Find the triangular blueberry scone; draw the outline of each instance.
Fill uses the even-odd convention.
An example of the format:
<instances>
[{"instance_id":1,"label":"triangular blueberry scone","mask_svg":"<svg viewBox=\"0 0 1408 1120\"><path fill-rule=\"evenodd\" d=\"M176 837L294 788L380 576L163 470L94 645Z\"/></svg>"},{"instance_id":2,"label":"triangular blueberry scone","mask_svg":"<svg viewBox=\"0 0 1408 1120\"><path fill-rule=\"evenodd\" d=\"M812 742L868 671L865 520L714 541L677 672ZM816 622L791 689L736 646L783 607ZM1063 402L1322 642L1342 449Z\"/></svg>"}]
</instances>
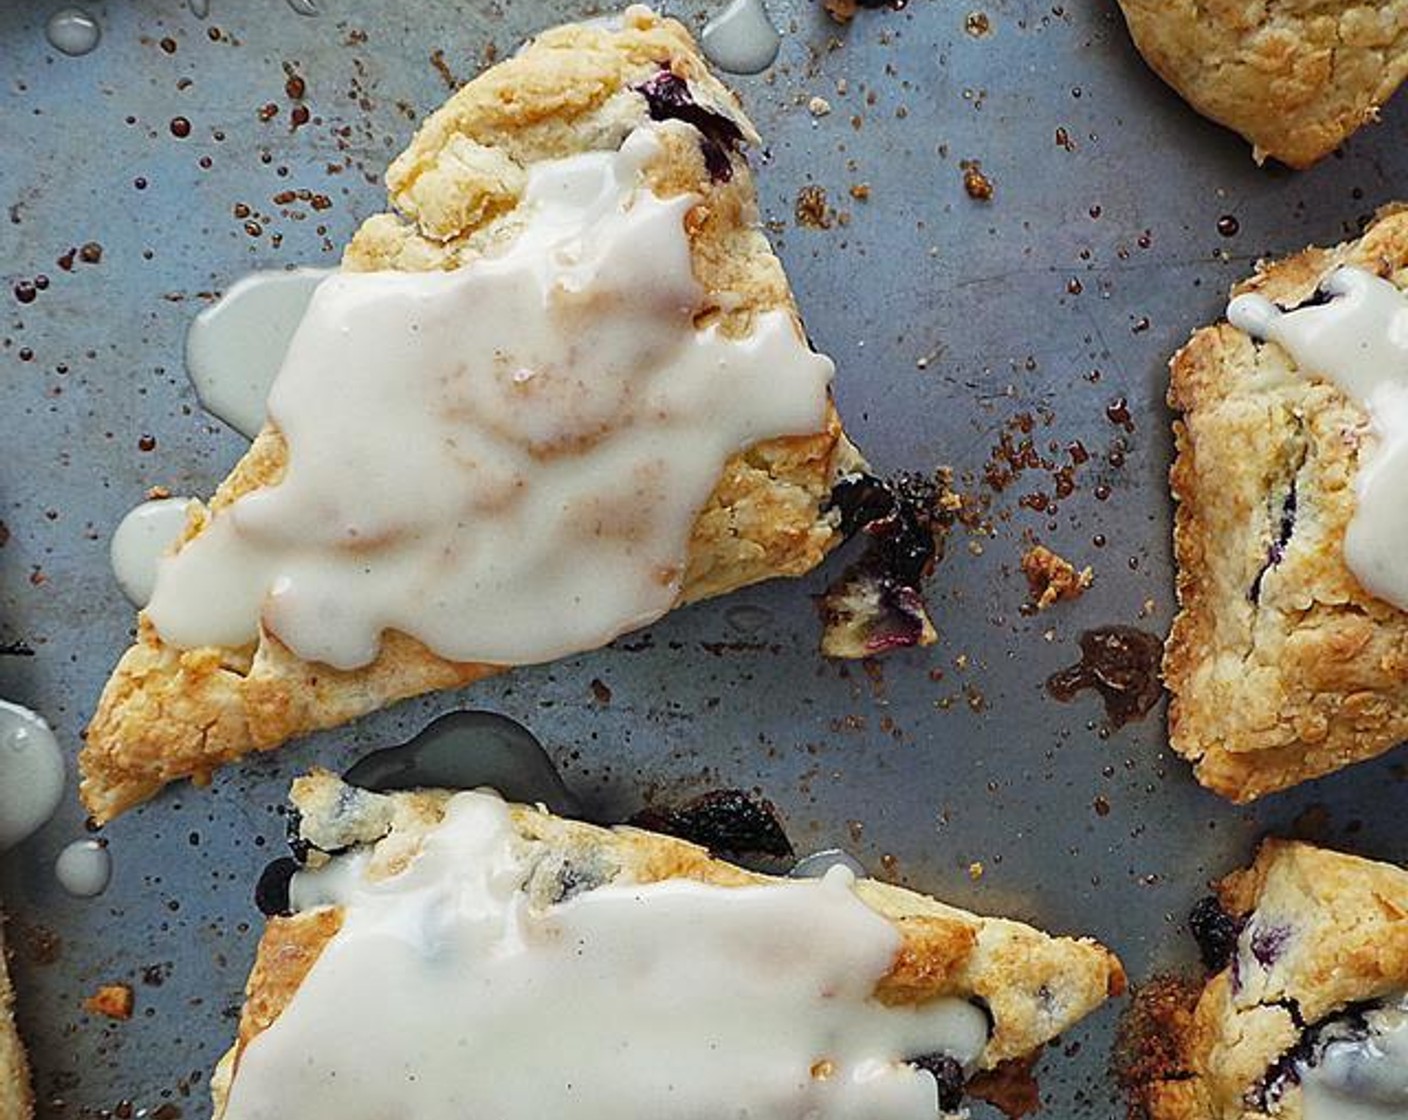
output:
<instances>
[{"instance_id":1,"label":"triangular blueberry scone","mask_svg":"<svg viewBox=\"0 0 1408 1120\"><path fill-rule=\"evenodd\" d=\"M733 95L709 73L683 26L636 7L617 19L551 29L468 85L428 119L387 175L394 212L367 220L346 252L340 282L353 273L469 276L519 252L529 236L540 237L535 216L559 204L554 191L572 193L573 160L603 159L633 193L601 211L606 225L647 205L679 213L675 231L697 291L689 306L666 306L664 315L684 314L696 341L743 353L754 394L786 395L782 366L804 360L826 366L800 419L729 447L681 533L681 554L654 570L673 598L631 623L637 626L673 605L713 596L774 576L796 576L815 566L838 539L839 516L827 503L833 481L857 462L823 384L831 366L807 349L785 276L759 226L752 176L738 149L757 137ZM250 752L272 749L293 736L342 723L416 693L457 687L499 671L512 658L442 655L392 623L381 628L374 660L351 667L321 656L299 655L260 611L249 640L164 640L148 611L101 697L81 756L83 800L97 820L107 820L179 778L206 779L219 766ZM278 426L267 425L206 508L195 510L176 559L216 547L205 536L235 530L237 503L284 489L300 458ZM630 478L613 478L598 497L603 508L596 533L629 535ZM647 318L625 306L624 336L583 313L579 356L619 343ZM559 240L545 266L570 271L590 252L595 226L578 243ZM734 389L711 390L706 377L687 406L702 413L733 408ZM565 623L579 612L546 602L525 632ZM318 619L365 598L351 581L352 592L308 608ZM614 415L624 429L650 418L640 400L629 400ZM438 495L438 477L402 486L408 502ZM530 389L531 370L507 370L504 393ZM229 585L209 579L204 601L223 610ZM566 641L560 653L594 647L614 636L609 630L587 639ZM577 558L570 549L555 554L559 577L569 578ZM787 323L786 338L759 341L781 316ZM646 268L651 245L645 239L629 267ZM556 454L556 445L527 446L526 457ZM592 446L597 432L574 429L570 437ZM308 517L310 534L329 531L319 516ZM412 437L404 442L408 457L424 450ZM478 326L513 331L515 320ZM650 284L640 298L663 298Z\"/></svg>"},{"instance_id":2,"label":"triangular blueberry scone","mask_svg":"<svg viewBox=\"0 0 1408 1120\"><path fill-rule=\"evenodd\" d=\"M1359 0L1266 0L1253 4L1183 0L1120 0L1132 37L1148 64L1201 114L1241 133L1251 144L1258 164L1270 156L1294 168L1306 168L1326 156L1364 125L1374 120L1408 74L1408 24L1397 4L1367 4Z\"/></svg>"},{"instance_id":3,"label":"triangular blueberry scone","mask_svg":"<svg viewBox=\"0 0 1408 1120\"><path fill-rule=\"evenodd\" d=\"M1408 613L1369 591L1346 562L1349 529L1364 504L1357 491L1380 444L1371 416L1320 370L1300 367L1287 347L1224 322L1199 330L1171 362L1170 405L1178 411L1170 486L1177 501L1174 542L1180 608L1167 644L1163 670L1170 694L1169 732L1172 748L1194 763L1200 783L1233 801L1249 801L1381 754L1408 738ZM1408 299L1408 212L1390 208L1356 240L1331 248L1314 248L1262 266L1232 294L1263 298L1272 318L1318 314L1344 298L1321 289L1346 267L1390 297ZM1364 335L1343 348L1350 351L1391 327L1391 314L1368 322Z\"/></svg>"},{"instance_id":4,"label":"triangular blueberry scone","mask_svg":"<svg viewBox=\"0 0 1408 1120\"><path fill-rule=\"evenodd\" d=\"M13 1014L13 992L8 972L2 917L0 917L0 1120L28 1120L32 1115L32 1103L29 1072L25 1052L16 1027Z\"/></svg>"},{"instance_id":5,"label":"triangular blueberry scone","mask_svg":"<svg viewBox=\"0 0 1408 1120\"><path fill-rule=\"evenodd\" d=\"M1211 974L1200 989L1163 980L1140 989L1125 1028L1119 1065L1132 1099L1132 1114L1155 1120L1331 1120L1399 1117L1408 1105L1408 870L1298 842L1272 839L1262 845L1251 867L1230 874L1193 911L1191 924Z\"/></svg>"},{"instance_id":6,"label":"triangular blueberry scone","mask_svg":"<svg viewBox=\"0 0 1408 1120\"><path fill-rule=\"evenodd\" d=\"M236 1043L212 1077L216 1116L231 1120L287 1115L343 1117L489 1115L504 1118L559 1115L931 1118L961 1111L965 1083L1031 1064L1043 1045L1123 989L1123 971L1114 956L1093 941L1053 937L1018 922L975 916L913 892L833 868L824 879L779 879L744 871L685 841L629 827L605 829L504 802L488 791L369 793L322 772L294 783L298 825L293 847L305 861L281 900L267 882L262 905L285 914L270 918L250 978Z\"/></svg>"}]
</instances>

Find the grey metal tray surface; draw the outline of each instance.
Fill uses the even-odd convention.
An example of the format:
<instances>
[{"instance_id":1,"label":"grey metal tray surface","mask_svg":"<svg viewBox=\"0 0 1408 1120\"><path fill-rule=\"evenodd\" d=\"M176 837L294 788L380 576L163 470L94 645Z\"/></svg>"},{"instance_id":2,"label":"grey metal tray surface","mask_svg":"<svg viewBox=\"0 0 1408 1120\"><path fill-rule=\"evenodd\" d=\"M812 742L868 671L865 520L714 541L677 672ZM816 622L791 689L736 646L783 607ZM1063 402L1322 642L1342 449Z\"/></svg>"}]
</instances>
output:
<instances>
[{"instance_id":1,"label":"grey metal tray surface","mask_svg":"<svg viewBox=\"0 0 1408 1120\"><path fill-rule=\"evenodd\" d=\"M1402 105L1310 173L1255 168L1244 143L1188 111L1137 59L1111 1L918 0L837 28L811 0L771 0L784 49L768 74L736 82L768 145L755 156L763 208L816 343L838 360L837 396L851 432L880 471L952 465L959 489L986 504L990 533L959 531L931 585L941 641L865 668L822 661L812 600L840 566L684 610L610 649L390 710L221 774L207 792L180 786L104 830L116 863L111 888L93 901L66 897L51 873L56 853L85 829L74 797L44 830L0 860L0 893L10 914L22 1027L32 1048L41 1114L206 1115L208 1072L229 1041L260 924L250 893L261 866L281 853L287 781L315 762L339 768L458 706L502 710L537 731L595 815L624 817L644 803L725 785L759 790L776 803L800 849L844 845L878 873L970 907L1096 936L1120 952L1134 980L1193 961L1182 918L1211 878L1246 860L1258 835L1299 829L1376 858L1408 859L1400 753L1242 809L1202 792L1166 746L1162 712L1110 733L1093 694L1059 705L1042 688L1049 673L1076 660L1082 628L1122 622L1163 634L1172 615L1164 362L1192 328L1220 314L1227 287L1261 256L1351 235L1408 173ZM151 486L207 494L240 453L243 441L201 411L181 367L185 326L211 294L251 268L329 263L360 220L383 205L379 174L448 87L541 26L596 11L578 3L326 0L313 18L278 0L215 0L205 20L175 0L91 3L104 37L87 57L58 55L44 40L53 0L0 6L0 240L5 458L0 505L0 640L33 652L0 657L0 694L44 713L70 752L133 622L107 567L107 537ZM1051 1117L1121 1116L1107 1067L1118 1004L1076 1029L1042 1062L1043 1097ZM1096 571L1096 585L1080 600L1031 617L1018 559L1033 537ZM1006 435L1051 461L998 488L984 478ZM81 1004L99 983L132 984L136 1014L125 1024L88 1015ZM808 184L826 190L829 229L798 224L794 201ZM964 193L961 160L980 160L996 191L986 203ZM1089 451L1068 497L1054 494L1074 441ZM49 278L31 304L10 298L13 283ZM102 246L98 262L59 261L88 242ZM710 5L668 4L697 28ZM1128 400L1128 428L1109 418L1117 397Z\"/></svg>"}]
</instances>

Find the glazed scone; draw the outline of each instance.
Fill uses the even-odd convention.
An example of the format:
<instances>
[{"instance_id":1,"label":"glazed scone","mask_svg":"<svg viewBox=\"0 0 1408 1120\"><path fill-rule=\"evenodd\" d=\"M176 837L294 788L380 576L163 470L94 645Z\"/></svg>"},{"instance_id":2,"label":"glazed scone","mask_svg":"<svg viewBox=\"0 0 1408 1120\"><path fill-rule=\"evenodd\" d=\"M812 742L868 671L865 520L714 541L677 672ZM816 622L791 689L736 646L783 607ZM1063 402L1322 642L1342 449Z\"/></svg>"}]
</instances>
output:
<instances>
[{"instance_id":1,"label":"glazed scone","mask_svg":"<svg viewBox=\"0 0 1408 1120\"><path fill-rule=\"evenodd\" d=\"M1408 73L1408 0L1265 0L1252 4L1221 0L1120 0L1133 41L1152 69L1200 113L1242 134L1251 144L1258 164L1269 157L1295 168L1306 168L1331 152L1360 127L1373 121Z\"/></svg>"},{"instance_id":2,"label":"glazed scone","mask_svg":"<svg viewBox=\"0 0 1408 1120\"><path fill-rule=\"evenodd\" d=\"M1267 1116L1292 1120L1373 1120L1404 1115L1408 1102L1408 874L1400 868L1293 841L1264 841L1251 868L1229 874L1195 910L1192 923L1212 974L1202 989L1161 999L1161 1006L1148 1007L1123 1059L1145 1068L1126 1073L1136 1112L1152 1120L1251 1120ZM1135 1007L1147 999L1141 989Z\"/></svg>"},{"instance_id":3,"label":"glazed scone","mask_svg":"<svg viewBox=\"0 0 1408 1120\"><path fill-rule=\"evenodd\" d=\"M658 199L697 196L683 223L694 280L704 295L693 316L697 330L746 343L756 324L780 314L790 318L797 347L806 352L786 277L759 226L752 176L738 148L757 139L734 96L709 73L683 26L635 7L618 19L552 29L463 88L423 124L408 150L392 164L387 177L394 211L365 222L344 255L343 272L443 273L505 252L530 222L517 207L536 169L584 153L613 153L641 129L650 130L657 149L642 168L642 190ZM349 671L296 654L261 623L256 641L180 648L165 641L144 612L135 643L121 659L99 702L81 759L83 800L97 821L107 820L177 779L205 780L219 766L247 753L271 749L293 736L342 723L416 693L461 686L499 671L503 665L439 657L414 637L389 627L374 661ZM838 517L827 504L832 482L859 463L827 396L812 434L765 439L730 457L698 514L679 570L676 603L695 601L776 576L796 576L815 566L838 540ZM274 492L288 465L288 446L278 427L267 425L206 508L195 508L179 550L220 522L222 511L261 488Z\"/></svg>"},{"instance_id":4,"label":"glazed scone","mask_svg":"<svg viewBox=\"0 0 1408 1120\"><path fill-rule=\"evenodd\" d=\"M1345 563L1345 533L1356 508L1354 482L1370 437L1365 414L1330 382L1299 373L1286 350L1223 323L1198 331L1171 363L1170 405L1182 415L1174 424L1177 453L1170 480L1177 505L1174 540L1180 606L1165 652L1164 673L1170 694L1169 727L1173 749L1195 763L1198 780L1225 797L1244 802L1380 754L1408 738L1408 614L1366 592ZM1357 266L1408 290L1408 211L1385 211L1360 239L1331 249L1315 248L1264 266L1235 292L1257 292L1289 309L1312 299L1321 281L1339 265Z\"/></svg>"},{"instance_id":5,"label":"glazed scone","mask_svg":"<svg viewBox=\"0 0 1408 1120\"><path fill-rule=\"evenodd\" d=\"M28 1120L32 1115L32 1101L27 1059L15 1024L13 1012L13 992L9 976L4 937L4 920L0 917L0 1120Z\"/></svg>"},{"instance_id":6,"label":"glazed scone","mask_svg":"<svg viewBox=\"0 0 1408 1120\"><path fill-rule=\"evenodd\" d=\"M957 1110L965 1079L1025 1059L1124 987L1115 957L1093 941L1055 938L1017 922L978 917L909 891L834 869L825 880L774 879L719 861L692 843L631 827L603 828L504 803L490 792L371 793L319 772L294 782L297 840L309 868L293 878L286 915L270 918L250 978L237 1040L212 1077L216 1118L278 1114L382 1115L386 1094L419 1120L446 1115L645 1115L639 1092L659 1116L745 1114L766 1117L834 1116L828 1091L864 1094L891 1079L928 1102L917 1118ZM716 1052L726 1069L718 1084L692 1067L673 1067L654 1089L635 1087L665 1064ZM780 1011L798 997L821 1022L818 1034ZM856 1067L846 1034L858 1019L868 1060ZM749 1112L745 1100L756 1082L782 1094ZM877 1117L894 1115L894 1087L870 1099ZM907 1040L905 1053L882 1059L894 1023ZM550 1087L524 1112L524 1079ZM402 930L391 957L371 964L387 947L379 930ZM349 994L346 968L361 973ZM318 1024L330 1007L338 1025ZM904 1058L934 1075L930 1084Z\"/></svg>"}]
</instances>

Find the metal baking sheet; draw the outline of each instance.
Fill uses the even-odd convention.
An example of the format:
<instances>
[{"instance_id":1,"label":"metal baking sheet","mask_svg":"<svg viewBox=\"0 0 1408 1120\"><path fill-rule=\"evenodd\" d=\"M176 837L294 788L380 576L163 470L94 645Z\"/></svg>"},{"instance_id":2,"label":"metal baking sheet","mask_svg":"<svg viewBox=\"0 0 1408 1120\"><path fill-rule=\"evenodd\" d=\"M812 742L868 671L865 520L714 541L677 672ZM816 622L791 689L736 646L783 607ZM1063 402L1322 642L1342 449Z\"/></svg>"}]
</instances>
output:
<instances>
[{"instance_id":1,"label":"metal baking sheet","mask_svg":"<svg viewBox=\"0 0 1408 1120\"><path fill-rule=\"evenodd\" d=\"M1164 361L1193 327L1219 314L1227 286L1260 256L1347 236L1405 180L1404 105L1308 174L1255 168L1242 142L1189 112L1136 58L1110 1L915 0L904 11L865 12L841 30L811 0L771 0L786 41L771 72L736 82L768 145L755 155L763 208L816 342L840 363L836 392L852 434L882 471L952 465L959 489L989 503L990 534L956 533L932 587L941 642L866 669L821 661L811 598L839 568L684 610L608 650L394 709L222 774L208 792L179 787L105 830L116 865L110 890L91 902L65 897L50 870L58 850L85 831L77 801L0 863L0 891L11 914L22 1026L32 1047L42 1115L205 1115L208 1071L229 1040L259 925L250 890L261 865L280 852L287 780L316 761L338 767L369 749L406 738L437 712L469 704L504 711L534 728L598 816L625 815L646 801L725 785L759 789L778 805L801 849L845 845L877 872L967 906L1096 935L1121 953L1134 980L1192 961L1182 918L1210 878L1244 860L1261 832L1299 829L1374 857L1408 858L1401 752L1242 810L1201 791L1166 746L1161 713L1109 734L1094 696L1061 706L1042 689L1048 673L1074 661L1082 628L1120 622L1163 633L1172 614ZM380 172L447 88L545 24L598 11L576 3L326 0L311 18L280 0L214 0L205 20L176 0L90 3L104 36L91 55L65 58L45 43L49 1L0 5L0 241L5 455L0 496L0 640L33 653L0 657L0 694L44 713L70 751L133 622L106 564L109 532L150 486L207 493L241 451L241 440L201 412L181 368L184 328L211 293L253 267L329 263L359 220L381 206ZM1043 1096L1052 1117L1120 1115L1107 1066L1117 1007L1072 1032L1043 1063ZM1096 584L1081 601L1030 617L1018 558L1032 537L1095 569ZM1054 471L1036 467L999 490L983 480L1004 432L1062 466L1074 440L1091 453L1053 509ZM135 987L136 1015L123 1024L85 1014L83 997L112 980ZM826 229L797 224L794 202L808 184L826 190ZM996 191L986 203L964 193L961 161L978 159ZM294 128L289 75L302 77L311 119ZM11 284L48 276L32 304L10 298ZM98 263L59 260L88 242L102 246ZM713 5L668 5L697 27ZM1128 399L1129 431L1108 415L1118 397Z\"/></svg>"}]
</instances>

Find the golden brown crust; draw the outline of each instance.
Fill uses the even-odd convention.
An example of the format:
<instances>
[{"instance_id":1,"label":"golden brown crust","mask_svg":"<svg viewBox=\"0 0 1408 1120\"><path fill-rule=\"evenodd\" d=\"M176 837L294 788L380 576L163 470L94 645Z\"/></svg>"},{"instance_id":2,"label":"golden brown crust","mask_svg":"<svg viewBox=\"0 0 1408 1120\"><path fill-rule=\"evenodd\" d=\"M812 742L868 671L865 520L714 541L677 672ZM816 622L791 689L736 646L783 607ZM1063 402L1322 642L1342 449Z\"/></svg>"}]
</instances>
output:
<instances>
[{"instance_id":1,"label":"golden brown crust","mask_svg":"<svg viewBox=\"0 0 1408 1120\"><path fill-rule=\"evenodd\" d=\"M1232 0L1120 0L1132 37L1148 64L1200 113L1241 133L1252 145L1257 163L1270 156L1296 168L1305 168L1331 152L1360 127L1374 119L1408 73L1408 0L1269 0L1250 4Z\"/></svg>"},{"instance_id":2,"label":"golden brown crust","mask_svg":"<svg viewBox=\"0 0 1408 1120\"><path fill-rule=\"evenodd\" d=\"M1216 891L1224 910L1242 926L1231 965L1210 978L1194 1002L1183 987L1153 988L1151 998L1135 997L1146 1019L1139 1038L1148 1061L1125 1068L1126 1083L1141 1114L1153 1120L1253 1120L1267 1116L1296 1120L1302 1115L1298 1086L1287 1081L1270 1107L1259 1092L1272 1065L1300 1041L1305 1030L1353 1005L1408 991L1408 873L1399 867L1274 838L1263 843L1252 866L1225 877Z\"/></svg>"},{"instance_id":3,"label":"golden brown crust","mask_svg":"<svg viewBox=\"0 0 1408 1120\"><path fill-rule=\"evenodd\" d=\"M1033 603L1037 610L1044 610L1062 601L1079 599L1094 581L1093 570L1089 567L1079 570L1065 558L1041 545L1034 545L1021 557L1021 568L1027 579Z\"/></svg>"},{"instance_id":4,"label":"golden brown crust","mask_svg":"<svg viewBox=\"0 0 1408 1120\"><path fill-rule=\"evenodd\" d=\"M366 221L344 256L345 269L432 270L458 267L517 231L516 199L532 162L615 145L646 117L645 100L631 89L667 68L688 80L695 99L728 112L748 138L754 133L732 95L708 71L679 23L631 8L617 30L579 24L545 32L530 47L469 83L429 119L387 175L393 203L406 218L385 214ZM83 801L97 820L108 820L178 778L206 779L219 766L249 752L272 749L293 736L340 724L409 696L467 684L498 671L494 666L445 661L408 636L389 632L378 660L360 671L342 672L302 661L266 631L252 648L178 650L166 645L143 617L135 644L122 657L99 701L81 757ZM817 565L837 539L835 520L821 511L836 473L859 461L831 408L823 431L811 436L771 440L731 458L694 528L680 602L714 596L770 577L799 575ZM794 307L780 264L757 226L751 174L739 159L726 183L711 180L694 130L679 126L662 133L663 154L646 171L657 193L695 192L702 196L688 223L695 271L711 303L699 317L732 334L747 333L757 313ZM199 532L207 518L249 491L278 482L286 452L279 432L266 427L218 491L208 511L195 506L186 539Z\"/></svg>"},{"instance_id":5,"label":"golden brown crust","mask_svg":"<svg viewBox=\"0 0 1408 1120\"><path fill-rule=\"evenodd\" d=\"M1089 939L1055 938L1018 922L977 916L899 887L867 879L858 881L855 892L867 906L896 925L903 943L890 971L877 987L877 996L890 1004L910 1004L945 995L982 999L990 1010L994 1030L981 1063L985 1071L1030 1054L1124 988L1124 972L1112 953ZM560 869L571 864L573 879L583 883L646 883L683 878L728 887L770 882L769 878L712 858L705 850L682 840L628 827L605 828L556 817L541 809L513 806L513 821L534 865L525 889L536 904L551 905L561 884ZM426 831L439 822L448 793L430 792L381 795L351 790L330 774L318 773L295 781L293 799L300 812L303 836L316 845L374 844L371 875L389 874L406 865ZM282 1010L340 921L338 909L325 907L271 921L259 948L238 1039L212 1085L218 1118L241 1051Z\"/></svg>"},{"instance_id":6,"label":"golden brown crust","mask_svg":"<svg viewBox=\"0 0 1408 1120\"><path fill-rule=\"evenodd\" d=\"M1354 508L1354 484L1367 418L1331 384L1300 375L1279 345L1259 344L1225 323L1198 331L1172 361L1169 403L1183 415L1175 424L1176 458L1170 474L1176 509L1174 539L1180 607L1165 650L1164 675L1170 692L1169 727L1173 749L1195 763L1198 780L1225 797L1244 802L1383 753L1408 737L1408 615L1363 591L1344 563L1342 538ZM1331 249L1314 248L1262 268L1236 291L1258 291L1286 306L1307 299L1326 272L1343 263L1363 267L1408 288L1408 211L1386 211L1359 240ZM1288 515L1289 540L1277 544Z\"/></svg>"},{"instance_id":7,"label":"golden brown crust","mask_svg":"<svg viewBox=\"0 0 1408 1120\"><path fill-rule=\"evenodd\" d=\"M33 1105L27 1059L14 1020L14 995L10 980L3 931L3 920L0 918L0 1120L30 1120Z\"/></svg>"}]
</instances>

